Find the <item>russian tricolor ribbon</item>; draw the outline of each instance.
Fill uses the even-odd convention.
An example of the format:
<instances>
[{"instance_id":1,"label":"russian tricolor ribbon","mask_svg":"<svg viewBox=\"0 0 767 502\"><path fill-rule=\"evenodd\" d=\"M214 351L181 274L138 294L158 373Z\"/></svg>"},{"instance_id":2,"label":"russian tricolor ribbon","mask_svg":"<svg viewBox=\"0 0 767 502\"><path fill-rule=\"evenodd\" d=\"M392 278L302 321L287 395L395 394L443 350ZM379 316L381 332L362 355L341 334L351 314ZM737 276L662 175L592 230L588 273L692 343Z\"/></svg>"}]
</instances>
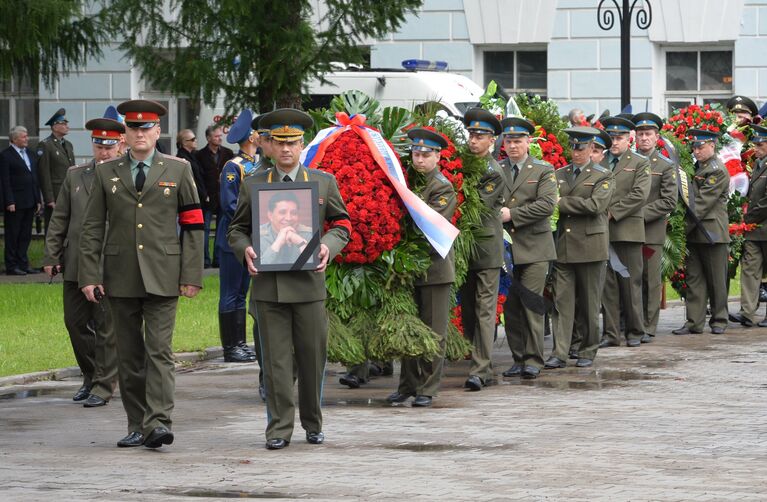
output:
<instances>
[{"instance_id":1,"label":"russian tricolor ribbon","mask_svg":"<svg viewBox=\"0 0 767 502\"><path fill-rule=\"evenodd\" d=\"M336 114L337 125L321 130L310 144L303 150L300 160L307 167L316 169L322 160L328 147L343 133L350 130L358 134L368 147L377 164L384 172L401 199L414 221L434 248L443 258L447 256L457 235L460 231L435 210L430 207L407 187L401 165L396 155L379 132L365 124L365 116L360 114L350 116L342 111Z\"/></svg>"}]
</instances>

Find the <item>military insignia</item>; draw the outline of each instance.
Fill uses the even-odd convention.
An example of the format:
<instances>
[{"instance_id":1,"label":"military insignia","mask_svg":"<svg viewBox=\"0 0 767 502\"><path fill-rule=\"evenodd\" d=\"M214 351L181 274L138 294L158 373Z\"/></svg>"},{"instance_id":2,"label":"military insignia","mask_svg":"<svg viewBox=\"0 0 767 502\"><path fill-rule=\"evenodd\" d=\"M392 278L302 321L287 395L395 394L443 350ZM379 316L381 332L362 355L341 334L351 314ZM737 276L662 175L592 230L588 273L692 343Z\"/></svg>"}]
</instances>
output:
<instances>
[{"instance_id":1,"label":"military insignia","mask_svg":"<svg viewBox=\"0 0 767 502\"><path fill-rule=\"evenodd\" d=\"M116 193L117 189L116 185L113 185L112 189L111 190L113 194Z\"/></svg>"},{"instance_id":2,"label":"military insignia","mask_svg":"<svg viewBox=\"0 0 767 502\"><path fill-rule=\"evenodd\" d=\"M447 199L445 196L441 196L438 200L438 204L442 207L446 206L447 204Z\"/></svg>"},{"instance_id":3,"label":"military insignia","mask_svg":"<svg viewBox=\"0 0 767 502\"><path fill-rule=\"evenodd\" d=\"M609 189L609 182L605 182L602 184L602 188L607 189Z\"/></svg>"},{"instance_id":4,"label":"military insignia","mask_svg":"<svg viewBox=\"0 0 767 502\"><path fill-rule=\"evenodd\" d=\"M57 156L61 153L57 151L55 152Z\"/></svg>"},{"instance_id":5,"label":"military insignia","mask_svg":"<svg viewBox=\"0 0 767 502\"><path fill-rule=\"evenodd\" d=\"M78 193L80 189L80 188L79 184L77 187L76 185L75 192L76 193Z\"/></svg>"},{"instance_id":6,"label":"military insignia","mask_svg":"<svg viewBox=\"0 0 767 502\"><path fill-rule=\"evenodd\" d=\"M716 183L716 177L714 176L712 176L707 179L709 185L715 185Z\"/></svg>"},{"instance_id":7,"label":"military insignia","mask_svg":"<svg viewBox=\"0 0 767 502\"><path fill-rule=\"evenodd\" d=\"M37 156L39 157L43 155L43 153L44 153L42 149L39 149L37 152Z\"/></svg>"},{"instance_id":8,"label":"military insignia","mask_svg":"<svg viewBox=\"0 0 767 502\"><path fill-rule=\"evenodd\" d=\"M496 186L492 183L488 183L485 189L487 193L491 193L494 191L495 187Z\"/></svg>"},{"instance_id":9,"label":"military insignia","mask_svg":"<svg viewBox=\"0 0 767 502\"><path fill-rule=\"evenodd\" d=\"M550 179L551 181L556 183L556 178L555 174L552 173L550 176Z\"/></svg>"},{"instance_id":10,"label":"military insignia","mask_svg":"<svg viewBox=\"0 0 767 502\"><path fill-rule=\"evenodd\" d=\"M143 119L143 115L142 113L138 113L137 115L137 119Z\"/></svg>"},{"instance_id":11,"label":"military insignia","mask_svg":"<svg viewBox=\"0 0 767 502\"><path fill-rule=\"evenodd\" d=\"M158 186L163 187L175 187L178 185L174 182L168 182L160 181L159 183L158 181Z\"/></svg>"},{"instance_id":12,"label":"military insignia","mask_svg":"<svg viewBox=\"0 0 767 502\"><path fill-rule=\"evenodd\" d=\"M318 197L318 201L319 205L323 205L324 203L324 198L320 197L319 199Z\"/></svg>"},{"instance_id":13,"label":"military insignia","mask_svg":"<svg viewBox=\"0 0 767 502\"><path fill-rule=\"evenodd\" d=\"M235 181L236 177L234 173L227 173L226 178L227 182L231 183Z\"/></svg>"},{"instance_id":14,"label":"military insignia","mask_svg":"<svg viewBox=\"0 0 767 502\"><path fill-rule=\"evenodd\" d=\"M169 188L165 188L163 192L164 196L168 197L169 195L170 197L170 190Z\"/></svg>"},{"instance_id":15,"label":"military insignia","mask_svg":"<svg viewBox=\"0 0 767 502\"><path fill-rule=\"evenodd\" d=\"M111 178L110 181L115 182L119 181L121 179L118 177L114 177L116 178Z\"/></svg>"}]
</instances>

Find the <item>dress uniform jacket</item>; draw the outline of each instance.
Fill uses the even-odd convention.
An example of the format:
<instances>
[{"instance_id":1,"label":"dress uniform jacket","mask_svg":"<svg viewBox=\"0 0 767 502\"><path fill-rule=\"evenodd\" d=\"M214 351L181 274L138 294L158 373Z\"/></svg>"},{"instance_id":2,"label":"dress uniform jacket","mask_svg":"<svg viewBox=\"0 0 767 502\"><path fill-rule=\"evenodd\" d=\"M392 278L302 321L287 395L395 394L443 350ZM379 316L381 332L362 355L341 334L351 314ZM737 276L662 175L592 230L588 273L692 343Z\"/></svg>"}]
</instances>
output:
<instances>
[{"instance_id":1,"label":"dress uniform jacket","mask_svg":"<svg viewBox=\"0 0 767 502\"><path fill-rule=\"evenodd\" d=\"M748 193L748 209L744 216L745 223L758 225L754 229L745 233L745 239L753 241L767 241L767 226L764 221L767 220L767 158L763 158L758 161L752 172Z\"/></svg>"},{"instance_id":2,"label":"dress uniform jacket","mask_svg":"<svg viewBox=\"0 0 767 502\"><path fill-rule=\"evenodd\" d=\"M47 204L56 201L60 189L65 179L68 168L76 163L72 145L69 141L63 138L59 139L52 134L39 143L37 147L37 154L39 158L39 174L44 203Z\"/></svg>"},{"instance_id":3,"label":"dress uniform jacket","mask_svg":"<svg viewBox=\"0 0 767 502\"><path fill-rule=\"evenodd\" d=\"M553 167L548 163L528 156L521 167L516 178L512 183L512 164L508 158L502 161L506 187L504 191L505 206L509 208L512 220L505 224L512 239L513 260L515 265L521 265L554 260L557 256L553 240L550 217L553 213L557 200L557 184Z\"/></svg>"},{"instance_id":4,"label":"dress uniform jacket","mask_svg":"<svg viewBox=\"0 0 767 502\"><path fill-rule=\"evenodd\" d=\"M613 174L602 166L589 162L573 182L572 178L573 168L572 164L560 169L555 172L559 188L559 218L557 224L556 254L558 263L579 263L605 261L609 256L609 237L606 211L614 191Z\"/></svg>"},{"instance_id":5,"label":"dress uniform jacket","mask_svg":"<svg viewBox=\"0 0 767 502\"><path fill-rule=\"evenodd\" d=\"M79 280L81 286L103 284L109 296L135 298L149 294L167 297L178 297L181 283L202 287L203 227L198 196L189 163L177 158L155 152L142 193L137 194L131 173L130 158L126 155L100 165L96 169L96 178L88 204L81 237ZM99 264L102 242L104 259L103 278ZM181 228L183 239L178 234L177 221ZM108 230L103 224L108 219ZM169 214L179 215L169 219Z\"/></svg>"},{"instance_id":6,"label":"dress uniform jacket","mask_svg":"<svg viewBox=\"0 0 767 502\"><path fill-rule=\"evenodd\" d=\"M645 244L662 245L665 243L667 219L676 207L678 192L676 181L676 166L671 160L664 156L656 149L648 156L651 172L651 187L643 213L645 225Z\"/></svg>"},{"instance_id":7,"label":"dress uniform jacket","mask_svg":"<svg viewBox=\"0 0 767 502\"><path fill-rule=\"evenodd\" d=\"M618 162L613 171L614 181L614 191L607 211L612 217L609 222L609 236L610 242L645 242L645 227L642 209L647 201L651 185L649 163L647 158L628 149L620 157ZM607 155L600 165L606 169L611 169Z\"/></svg>"},{"instance_id":8,"label":"dress uniform jacket","mask_svg":"<svg viewBox=\"0 0 767 502\"><path fill-rule=\"evenodd\" d=\"M440 172L438 167L426 174L426 184L420 196L431 208L435 210L445 218L450 220L454 214L457 204L455 192L451 183ZM415 286L421 286L453 283L455 281L454 252L453 248L444 259L432 247L430 251L431 263L425 275L416 279Z\"/></svg>"},{"instance_id":9,"label":"dress uniform jacket","mask_svg":"<svg viewBox=\"0 0 767 502\"><path fill-rule=\"evenodd\" d=\"M500 210L503 205L503 192L504 178L501 167L492 157L488 156L488 168L479 181L477 189L480 197L489 212L482 215L480 224L482 229L477 236L476 248L469 261L469 270L477 270L499 268L503 265L503 240L502 223L500 217Z\"/></svg>"},{"instance_id":10,"label":"dress uniform jacket","mask_svg":"<svg viewBox=\"0 0 767 502\"><path fill-rule=\"evenodd\" d=\"M727 205L729 198L729 175L727 169L717 157L713 157L704 162L696 162L692 185L694 196L694 210L703 227L708 233L714 243L729 243L729 223L727 211ZM691 218L686 218L687 242L692 243L708 244L709 241L701 230Z\"/></svg>"},{"instance_id":11,"label":"dress uniform jacket","mask_svg":"<svg viewBox=\"0 0 767 502\"><path fill-rule=\"evenodd\" d=\"M231 247L230 247L226 237L229 226L233 218L237 205L239 194L245 178L255 173L257 169L257 165L254 158L241 151L225 164L221 172L220 181L221 190L219 195L220 205L219 219L217 222L217 227L216 246L220 248L223 252L232 253Z\"/></svg>"}]
</instances>

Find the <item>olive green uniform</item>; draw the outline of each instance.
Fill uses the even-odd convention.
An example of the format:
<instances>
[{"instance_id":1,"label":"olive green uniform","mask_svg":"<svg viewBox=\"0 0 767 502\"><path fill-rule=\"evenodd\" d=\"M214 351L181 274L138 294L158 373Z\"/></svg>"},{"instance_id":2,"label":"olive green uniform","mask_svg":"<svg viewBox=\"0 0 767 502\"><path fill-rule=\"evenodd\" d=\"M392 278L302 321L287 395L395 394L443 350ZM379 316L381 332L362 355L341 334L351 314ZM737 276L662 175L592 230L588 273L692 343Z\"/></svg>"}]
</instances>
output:
<instances>
[{"instance_id":1,"label":"olive green uniform","mask_svg":"<svg viewBox=\"0 0 767 502\"><path fill-rule=\"evenodd\" d=\"M686 217L686 226L688 254L686 264L687 297L686 301L687 321L685 326L692 331L702 331L705 323L707 305L710 303L711 310L710 327L726 328L728 320L727 299L727 270L729 251L729 223L727 209L729 197L729 175L727 169L715 155L710 160L695 163L695 172L690 186L690 197L694 197L694 210L703 227L714 243L710 243L701 229L691 217Z\"/></svg>"},{"instance_id":2,"label":"olive green uniform","mask_svg":"<svg viewBox=\"0 0 767 502\"><path fill-rule=\"evenodd\" d=\"M500 277L500 269L503 263L503 232L500 215L500 209L503 205L503 190L504 180L501 168L491 156L487 156L488 168L480 179L477 187L479 196L489 212L481 216L481 230L478 234L475 251L470 258L466 280L460 290L462 309L462 321L464 332L464 337L472 343L470 375L474 375L486 382L494 377L491 359L492 347L496 331L496 310Z\"/></svg>"},{"instance_id":3,"label":"olive green uniform","mask_svg":"<svg viewBox=\"0 0 767 502\"><path fill-rule=\"evenodd\" d=\"M46 239L45 255L43 261L44 266L62 265L63 287L64 321L70 337L76 360L84 376L84 385L91 388L91 393L107 401L112 395L113 384L117 378L117 362L116 343L112 329L108 300L103 300L103 309L87 300L78 287L78 255L81 231L86 206L95 176L96 164L93 161L70 168L61 187L51 219Z\"/></svg>"},{"instance_id":4,"label":"olive green uniform","mask_svg":"<svg viewBox=\"0 0 767 502\"><path fill-rule=\"evenodd\" d=\"M99 165L86 209L80 244L79 286L103 284L110 303L118 351L120 391L128 419L128 431L146 435L161 425L171 430L175 383L172 341L180 285L202 286L203 252L203 223L198 196L189 162L154 151L142 193L137 193L130 158L126 155Z\"/></svg>"},{"instance_id":5,"label":"olive green uniform","mask_svg":"<svg viewBox=\"0 0 767 502\"><path fill-rule=\"evenodd\" d=\"M754 229L745 233L741 263L741 301L740 314L751 322L756 323L756 311L758 307L760 286L767 258L767 157L758 160L752 172L748 192L748 207L744 217L745 223L758 225Z\"/></svg>"},{"instance_id":6,"label":"olive green uniform","mask_svg":"<svg viewBox=\"0 0 767 502\"><path fill-rule=\"evenodd\" d=\"M252 281L249 311L257 313L264 367L264 381L267 397L268 423L265 438L290 440L294 429L295 411L293 392L294 354L297 373L299 400L299 414L302 427L308 432L322 432L321 396L327 352L327 323L325 274L312 271L291 271L287 272L259 272ZM329 248L329 261L339 254L349 239L348 214L333 175L301 165L297 172L296 181L317 182L320 203L318 208L320 225L326 222L331 225L320 241ZM276 167L260 170L244 179L236 210L227 234L228 241L238 259L244 262L246 249L253 244L251 238L253 230L252 211L252 185L259 183L280 183L283 176Z\"/></svg>"},{"instance_id":7,"label":"olive green uniform","mask_svg":"<svg viewBox=\"0 0 767 502\"><path fill-rule=\"evenodd\" d=\"M661 265L668 218L676 206L678 195L676 179L677 166L656 149L648 156L651 172L651 188L643 212L645 228L645 247L649 248L649 252L643 255L644 259L642 278L642 290L644 321L644 332L655 337L658 324L663 284Z\"/></svg>"},{"instance_id":8,"label":"olive green uniform","mask_svg":"<svg viewBox=\"0 0 767 502\"><path fill-rule=\"evenodd\" d=\"M505 180L504 205L509 209L511 220L504 224L512 239L513 279L534 293L541 295L545 286L550 262L557 258L551 227L551 217L557 202L557 182L553 167L546 162L528 156L517 164L517 175L514 174L514 165L508 157L502 163ZM518 296L510 292L504 305L504 314L506 335L515 363L539 369L543 368L544 332L544 315L526 309Z\"/></svg>"},{"instance_id":9,"label":"olive green uniform","mask_svg":"<svg viewBox=\"0 0 767 502\"><path fill-rule=\"evenodd\" d=\"M444 259L432 247L431 252L431 264L424 276L415 281L415 301L418 308L419 318L436 333L439 339L439 352L430 360L423 358L403 358L398 391L402 395L436 396L438 391L442 375L450 310L450 295L451 287L455 280L454 255L453 248ZM420 196L430 207L449 220L455 212L457 201L455 192L451 183L436 168L425 175L426 184Z\"/></svg>"},{"instance_id":10,"label":"olive green uniform","mask_svg":"<svg viewBox=\"0 0 767 502\"><path fill-rule=\"evenodd\" d=\"M644 334L644 318L642 310L642 273L643 267L642 246L645 240L645 230L643 212L651 187L649 162L647 158L628 149L619 157L605 156L601 166L612 170L614 178L614 190L608 209L610 245L614 254L612 260L618 259L628 272L628 277L621 276L608 260L602 303L604 316L604 338L614 344L619 345L621 341L621 312L625 315L625 338L640 340Z\"/></svg>"},{"instance_id":11,"label":"olive green uniform","mask_svg":"<svg viewBox=\"0 0 767 502\"><path fill-rule=\"evenodd\" d=\"M37 146L38 164L38 175L43 198L46 234L53 209L47 205L56 201L67 174L69 167L75 165L75 157L72 144L64 138L59 139L52 134L40 141Z\"/></svg>"},{"instance_id":12,"label":"olive green uniform","mask_svg":"<svg viewBox=\"0 0 767 502\"><path fill-rule=\"evenodd\" d=\"M554 295L555 309L552 315L553 347L552 356L566 362L570 346L575 319L580 317L579 326L583 327L582 340L578 350L579 358L594 359L600 342L599 325L599 313L604 285L606 262L609 256L609 241L607 211L614 189L614 178L610 171L590 161L575 178L572 164L555 171L559 190L559 215L556 234L556 250L557 256L553 272L552 284Z\"/></svg>"}]
</instances>

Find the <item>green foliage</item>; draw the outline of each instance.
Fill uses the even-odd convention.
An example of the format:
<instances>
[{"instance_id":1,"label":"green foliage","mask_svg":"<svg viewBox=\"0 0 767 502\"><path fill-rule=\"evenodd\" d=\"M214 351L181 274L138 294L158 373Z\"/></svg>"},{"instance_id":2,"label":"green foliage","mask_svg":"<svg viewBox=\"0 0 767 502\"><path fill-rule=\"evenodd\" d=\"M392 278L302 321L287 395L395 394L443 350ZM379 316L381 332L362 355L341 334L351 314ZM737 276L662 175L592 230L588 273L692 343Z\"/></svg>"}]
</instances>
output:
<instances>
[{"instance_id":1,"label":"green foliage","mask_svg":"<svg viewBox=\"0 0 767 502\"><path fill-rule=\"evenodd\" d=\"M669 281L676 270L683 269L687 253L686 244L686 224L685 220L686 206L683 201L679 200L675 209L668 219L666 237L663 247L663 255L661 261L662 276L664 281ZM679 166L691 176L694 171L694 161L688 148L677 138L672 134L665 131L661 133L664 141L670 143L673 150L678 158Z\"/></svg>"},{"instance_id":2,"label":"green foliage","mask_svg":"<svg viewBox=\"0 0 767 502\"><path fill-rule=\"evenodd\" d=\"M85 9L92 3L80 0L47 0L43 1L12 0L0 2L0 80L8 80L14 77L20 77L36 87L39 77L47 88L52 90L59 77L83 67L90 58L98 59L102 55L101 46L113 36L103 22L102 14L86 14ZM92 12L100 12L97 1Z\"/></svg>"},{"instance_id":3,"label":"green foliage","mask_svg":"<svg viewBox=\"0 0 767 502\"><path fill-rule=\"evenodd\" d=\"M404 128L412 122L412 115L407 109L399 107L386 107L383 111L380 127L381 132L385 139L392 143L400 156L404 155L409 144L409 140Z\"/></svg>"},{"instance_id":4,"label":"green foliage","mask_svg":"<svg viewBox=\"0 0 767 502\"><path fill-rule=\"evenodd\" d=\"M446 347L445 358L450 361L457 361L465 359L466 356L470 354L473 348L472 344L465 338L461 334L456 326L452 322L448 324L448 331L446 341Z\"/></svg>"},{"instance_id":5,"label":"green foliage","mask_svg":"<svg viewBox=\"0 0 767 502\"><path fill-rule=\"evenodd\" d=\"M413 300L413 288L398 288L384 298L376 315L377 330L372 333L367 346L369 360L386 360L407 357L423 357L427 359L433 358L439 351L436 334L418 318L416 305Z\"/></svg>"},{"instance_id":6,"label":"green foliage","mask_svg":"<svg viewBox=\"0 0 767 502\"><path fill-rule=\"evenodd\" d=\"M521 93L516 96L516 102L523 116L538 126L543 127L546 131L555 135L558 141L563 148L563 154L568 160L570 157L569 138L563 131L568 127L568 123L560 116L557 104L554 101L542 99L539 95L532 95Z\"/></svg>"},{"instance_id":7,"label":"green foliage","mask_svg":"<svg viewBox=\"0 0 767 502\"><path fill-rule=\"evenodd\" d=\"M365 351L361 340L355 336L353 332L333 311L328 310L328 332L327 359L331 362L343 362L347 364L358 364L365 361Z\"/></svg>"},{"instance_id":8,"label":"green foliage","mask_svg":"<svg viewBox=\"0 0 767 502\"><path fill-rule=\"evenodd\" d=\"M247 105L261 111L284 106L299 107L302 90L310 80L331 71L331 62L362 63L365 53L364 40L380 39L397 30L407 15L420 7L422 0L397 0L382 2L375 0L325 0L320 11L315 13L316 3L308 0L257 1L223 0L112 0L108 12L111 24L123 37L120 47L135 61L143 76L156 88L191 97L200 97L212 107L221 96L228 115ZM174 16L166 18L164 12L173 12Z\"/></svg>"},{"instance_id":9,"label":"green foliage","mask_svg":"<svg viewBox=\"0 0 767 502\"><path fill-rule=\"evenodd\" d=\"M498 84L492 79L488 84L484 94L480 98L480 107L497 115L502 115L506 107L506 100L498 94Z\"/></svg>"}]
</instances>

